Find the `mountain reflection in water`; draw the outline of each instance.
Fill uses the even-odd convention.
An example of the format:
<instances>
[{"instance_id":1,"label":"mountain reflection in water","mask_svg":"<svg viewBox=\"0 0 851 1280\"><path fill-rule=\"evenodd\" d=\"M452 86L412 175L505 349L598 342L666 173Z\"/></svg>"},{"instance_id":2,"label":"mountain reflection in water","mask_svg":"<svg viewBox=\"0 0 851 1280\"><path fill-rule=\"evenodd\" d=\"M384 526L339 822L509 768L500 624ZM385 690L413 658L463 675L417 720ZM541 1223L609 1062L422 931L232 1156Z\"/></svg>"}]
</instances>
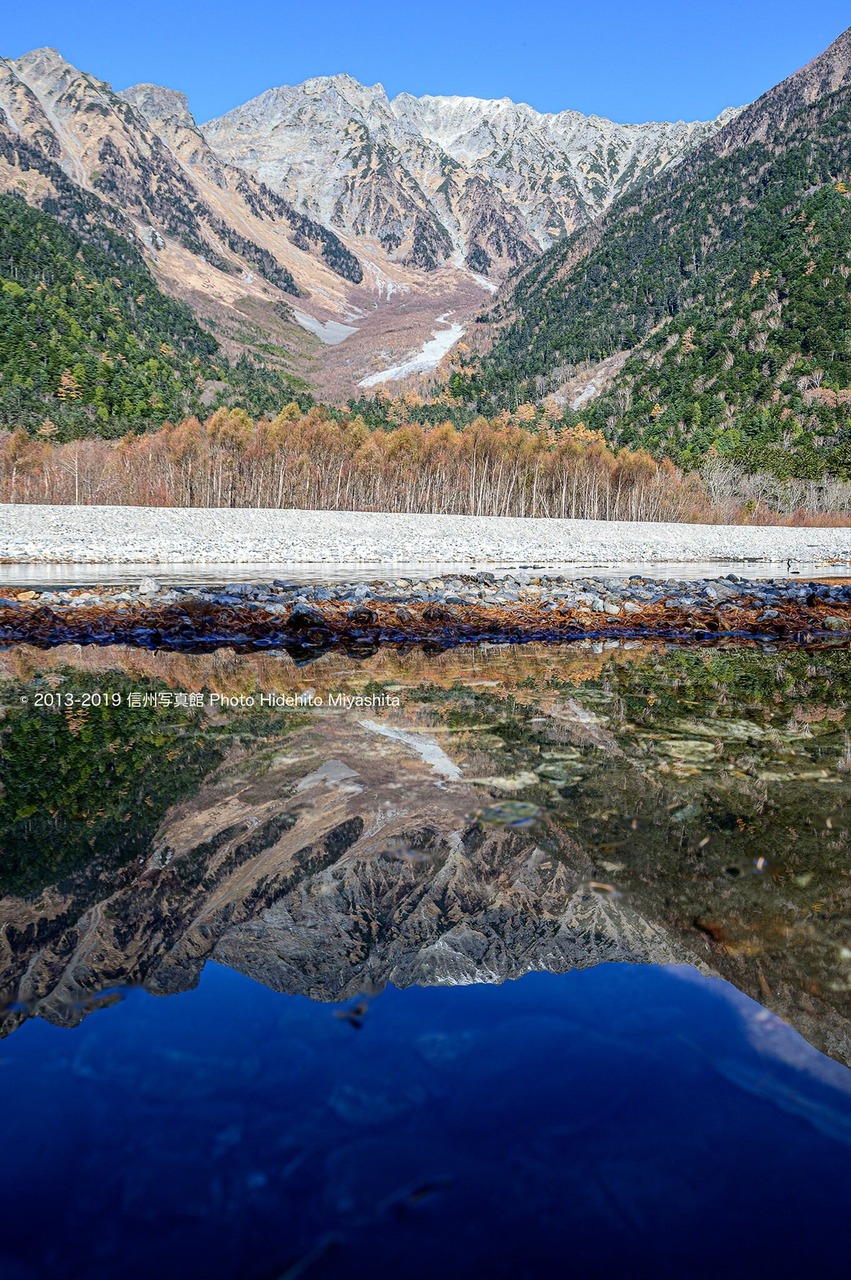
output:
<instances>
[{"instance_id":1,"label":"mountain reflection in water","mask_svg":"<svg viewBox=\"0 0 851 1280\"><path fill-rule=\"evenodd\" d=\"M851 1166L851 660L848 650L668 649L631 643L424 653L384 650L359 662L330 654L299 670L285 656L20 648L0 654L0 980L5 1140L18 1155L2 1178L18 1227L0 1242L0 1273L12 1276L234 1276L452 1274L536 1275L567 1249L586 1274L665 1275L715 1274L702 1233L774 1276L833 1255L828 1225ZM311 706L259 705L271 693L311 695ZM37 1225L46 1196L60 1203L47 1231ZM346 710L326 705L340 691L365 701Z\"/></svg>"}]
</instances>

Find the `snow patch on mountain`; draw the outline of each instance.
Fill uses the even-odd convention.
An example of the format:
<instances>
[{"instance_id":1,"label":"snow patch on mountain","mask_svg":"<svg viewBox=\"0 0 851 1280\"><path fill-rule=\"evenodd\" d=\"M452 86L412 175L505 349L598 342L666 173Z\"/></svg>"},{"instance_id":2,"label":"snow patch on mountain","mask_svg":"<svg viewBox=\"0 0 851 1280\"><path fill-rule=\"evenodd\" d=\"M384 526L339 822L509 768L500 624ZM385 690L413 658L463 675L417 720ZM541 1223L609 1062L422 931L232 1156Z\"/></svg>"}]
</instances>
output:
<instances>
[{"instance_id":1,"label":"snow patch on mountain","mask_svg":"<svg viewBox=\"0 0 851 1280\"><path fill-rule=\"evenodd\" d=\"M436 368L442 359L463 335L466 327L456 322L450 324L448 320L449 312L437 317L436 323L448 325L446 329L434 331L431 339L427 340L420 349L399 363L365 378L358 383L359 387L370 388L388 381L397 381L410 375L429 372Z\"/></svg>"}]
</instances>

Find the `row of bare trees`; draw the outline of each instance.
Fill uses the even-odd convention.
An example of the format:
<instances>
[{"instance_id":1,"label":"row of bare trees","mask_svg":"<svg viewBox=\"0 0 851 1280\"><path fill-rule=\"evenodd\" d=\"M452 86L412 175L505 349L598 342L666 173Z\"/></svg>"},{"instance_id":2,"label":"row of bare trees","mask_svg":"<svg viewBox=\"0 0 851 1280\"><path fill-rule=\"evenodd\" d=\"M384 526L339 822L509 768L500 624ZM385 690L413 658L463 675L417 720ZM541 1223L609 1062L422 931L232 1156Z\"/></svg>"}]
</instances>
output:
<instances>
[{"instance_id":1,"label":"row of bare trees","mask_svg":"<svg viewBox=\"0 0 851 1280\"><path fill-rule=\"evenodd\" d=\"M273 420L252 421L242 410L218 410L203 424L193 417L153 433L110 442L94 438L59 444L19 431L0 437L0 500L7 502L328 509L661 521L708 521L773 518L766 502L742 499L726 471L704 478L682 474L671 462L655 460L644 451L612 450L599 435L582 427L559 430L554 424L534 432L503 417L489 422L482 418L460 431L450 423L428 428L407 422L391 429L370 431L358 416L331 417L319 406L303 413L292 403ZM851 485L830 495L851 508ZM785 518L800 521L806 517L789 512Z\"/></svg>"},{"instance_id":2,"label":"row of bare trees","mask_svg":"<svg viewBox=\"0 0 851 1280\"><path fill-rule=\"evenodd\" d=\"M701 470L701 476L711 503L720 509L756 510L774 513L786 522L792 520L806 512L815 523L826 517L847 517L851 509L851 481L829 476L818 479L779 478L768 471L746 472L729 460L716 456L708 459Z\"/></svg>"}]
</instances>

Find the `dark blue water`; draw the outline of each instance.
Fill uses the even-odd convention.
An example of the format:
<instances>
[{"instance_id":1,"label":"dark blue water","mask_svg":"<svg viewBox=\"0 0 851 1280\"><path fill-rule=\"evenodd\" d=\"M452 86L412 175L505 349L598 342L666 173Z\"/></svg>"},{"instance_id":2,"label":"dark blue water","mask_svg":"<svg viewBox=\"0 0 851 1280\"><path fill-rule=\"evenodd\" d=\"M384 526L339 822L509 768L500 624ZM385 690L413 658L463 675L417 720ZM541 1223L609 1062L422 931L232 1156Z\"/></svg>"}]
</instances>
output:
<instances>
[{"instance_id":1,"label":"dark blue water","mask_svg":"<svg viewBox=\"0 0 851 1280\"><path fill-rule=\"evenodd\" d=\"M158 999L136 990L68 1031L32 1019L0 1046L3 1229L0 1268L4 1280L171 1280L277 1280L284 1277L740 1277L828 1276L846 1273L851 1175L851 1072L813 1050L797 1033L721 980L700 978L694 970L611 964L558 976L537 974L499 986L386 989L359 1018L339 1016L349 1009L276 993L224 968L208 964L197 991Z\"/></svg>"}]
</instances>

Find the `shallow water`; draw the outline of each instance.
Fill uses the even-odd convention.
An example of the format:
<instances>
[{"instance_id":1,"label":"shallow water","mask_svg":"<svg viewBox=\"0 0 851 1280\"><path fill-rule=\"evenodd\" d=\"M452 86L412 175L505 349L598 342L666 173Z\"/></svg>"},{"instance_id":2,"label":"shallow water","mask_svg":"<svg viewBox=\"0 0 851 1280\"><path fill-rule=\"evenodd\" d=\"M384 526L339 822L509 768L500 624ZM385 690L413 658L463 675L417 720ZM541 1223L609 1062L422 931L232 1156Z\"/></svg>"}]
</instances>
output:
<instances>
[{"instance_id":1,"label":"shallow water","mask_svg":"<svg viewBox=\"0 0 851 1280\"><path fill-rule=\"evenodd\" d=\"M471 560L462 562L350 562L309 564L300 562L236 563L152 563L146 564L0 563L0 586L23 587L110 585L137 585L146 576L168 585L222 585L233 582L270 582L276 579L307 584L408 579L419 581L433 577L486 570L499 577L520 568L564 576L568 579L595 575L620 580L637 574L651 579L692 581L735 574L742 578L760 580L789 578L788 562L671 562L598 565L543 563L496 564ZM828 565L812 561L797 565L794 574L804 580L832 579L843 580L851 577L849 565Z\"/></svg>"},{"instance_id":2,"label":"shallow water","mask_svg":"<svg viewBox=\"0 0 851 1280\"><path fill-rule=\"evenodd\" d=\"M583 1276L826 1275L845 1254L837 1231L851 1168L851 657L848 649L772 654L730 645L698 652L629 642L424 653L389 649L359 662L331 653L298 668L285 655L173 654L118 649L0 652L0 955L2 1100L0 1188L11 1226L0 1240L0 1275L14 1277L161 1277L536 1276L571 1263Z\"/></svg>"}]
</instances>

